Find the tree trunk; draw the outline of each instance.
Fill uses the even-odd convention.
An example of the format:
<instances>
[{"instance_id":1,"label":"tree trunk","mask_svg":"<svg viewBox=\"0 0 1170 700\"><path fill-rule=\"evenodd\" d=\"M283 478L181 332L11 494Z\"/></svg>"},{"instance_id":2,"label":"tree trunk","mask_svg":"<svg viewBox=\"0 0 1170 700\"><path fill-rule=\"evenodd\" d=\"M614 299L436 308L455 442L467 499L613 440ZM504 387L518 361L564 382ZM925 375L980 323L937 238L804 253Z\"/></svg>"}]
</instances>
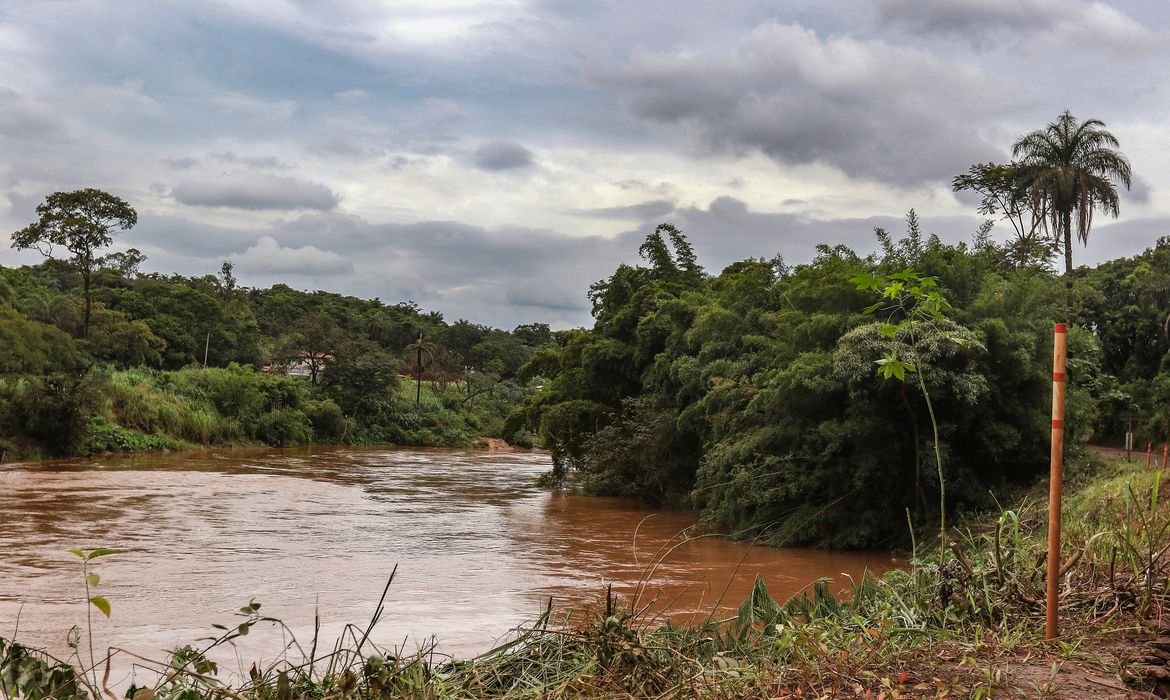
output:
<instances>
[{"instance_id":1,"label":"tree trunk","mask_svg":"<svg viewBox=\"0 0 1170 700\"><path fill-rule=\"evenodd\" d=\"M422 350L420 347L417 351L416 364L416 406L419 406L421 402L421 384L422 362Z\"/></svg>"},{"instance_id":2,"label":"tree trunk","mask_svg":"<svg viewBox=\"0 0 1170 700\"><path fill-rule=\"evenodd\" d=\"M84 309L83 330L82 339L87 338L90 322L92 304L90 286L91 288L91 278L89 270L82 270L85 306Z\"/></svg>"},{"instance_id":3,"label":"tree trunk","mask_svg":"<svg viewBox=\"0 0 1170 700\"><path fill-rule=\"evenodd\" d=\"M1071 226L1072 214L1071 210L1067 210L1061 213L1061 228L1063 229L1065 260L1066 275L1071 273L1073 268L1072 263L1072 245Z\"/></svg>"}]
</instances>

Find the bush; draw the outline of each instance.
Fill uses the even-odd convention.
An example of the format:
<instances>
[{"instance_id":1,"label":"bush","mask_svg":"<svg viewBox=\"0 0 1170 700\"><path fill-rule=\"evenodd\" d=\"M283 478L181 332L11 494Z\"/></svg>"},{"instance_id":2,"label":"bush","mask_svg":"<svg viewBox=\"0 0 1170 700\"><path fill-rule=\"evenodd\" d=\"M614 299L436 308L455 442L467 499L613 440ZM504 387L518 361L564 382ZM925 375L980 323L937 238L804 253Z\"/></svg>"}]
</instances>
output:
<instances>
[{"instance_id":1,"label":"bush","mask_svg":"<svg viewBox=\"0 0 1170 700\"><path fill-rule=\"evenodd\" d=\"M140 431L122 427L101 418L94 418L87 421L85 438L83 444L82 451L87 454L110 451L129 452L142 452L173 449L181 449L183 444L167 435L148 435Z\"/></svg>"},{"instance_id":2,"label":"bush","mask_svg":"<svg viewBox=\"0 0 1170 700\"><path fill-rule=\"evenodd\" d=\"M525 449L533 449L536 445L536 439L534 435L527 430L521 429L513 434L508 442L514 447Z\"/></svg>"},{"instance_id":3,"label":"bush","mask_svg":"<svg viewBox=\"0 0 1170 700\"><path fill-rule=\"evenodd\" d=\"M327 441L339 441L347 434L348 422L341 408L333 400L327 399L326 400L307 406L305 412L312 426L314 434L318 440Z\"/></svg>"},{"instance_id":4,"label":"bush","mask_svg":"<svg viewBox=\"0 0 1170 700\"><path fill-rule=\"evenodd\" d=\"M313 438L313 428L307 416L300 410L288 408L282 408L263 415L258 420L256 426L256 437L261 440L271 445L283 447L311 442Z\"/></svg>"},{"instance_id":5,"label":"bush","mask_svg":"<svg viewBox=\"0 0 1170 700\"><path fill-rule=\"evenodd\" d=\"M100 405L106 377L99 373L91 371L81 375L59 374L32 378L13 396L10 409L13 426L17 432L38 442L50 453L64 455L76 453L82 446L86 433L86 419L95 414Z\"/></svg>"}]
</instances>

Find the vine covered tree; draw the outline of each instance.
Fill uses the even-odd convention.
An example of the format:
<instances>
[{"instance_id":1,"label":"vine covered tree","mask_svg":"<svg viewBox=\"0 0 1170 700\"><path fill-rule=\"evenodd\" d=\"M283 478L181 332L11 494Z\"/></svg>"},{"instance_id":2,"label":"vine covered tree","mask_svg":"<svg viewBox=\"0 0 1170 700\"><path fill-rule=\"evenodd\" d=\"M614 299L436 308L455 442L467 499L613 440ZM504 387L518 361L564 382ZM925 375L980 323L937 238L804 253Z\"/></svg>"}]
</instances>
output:
<instances>
[{"instance_id":1,"label":"vine covered tree","mask_svg":"<svg viewBox=\"0 0 1170 700\"><path fill-rule=\"evenodd\" d=\"M1094 118L1079 122L1067 109L1053 122L1018 139L1013 146L1012 153L1017 160L1035 211L1045 211L1064 253L1066 274L1072 270L1072 234L1075 227L1078 240L1087 245L1094 210L1098 209L1116 218L1119 213L1119 196L1115 181L1120 181L1128 189L1131 183L1131 166L1126 157L1117 150L1119 143L1116 137L1104 129L1105 123Z\"/></svg>"},{"instance_id":2,"label":"vine covered tree","mask_svg":"<svg viewBox=\"0 0 1170 700\"><path fill-rule=\"evenodd\" d=\"M131 229L137 222L137 213L127 202L118 197L93 187L69 192L58 192L48 195L43 203L35 209L40 219L12 235L13 247L19 249L35 249L47 258L54 259L58 248L66 249L70 256L63 259L81 275L85 305L81 337L88 337L92 306L91 288L93 275L103 262L96 252L112 244L114 231Z\"/></svg>"}]
</instances>

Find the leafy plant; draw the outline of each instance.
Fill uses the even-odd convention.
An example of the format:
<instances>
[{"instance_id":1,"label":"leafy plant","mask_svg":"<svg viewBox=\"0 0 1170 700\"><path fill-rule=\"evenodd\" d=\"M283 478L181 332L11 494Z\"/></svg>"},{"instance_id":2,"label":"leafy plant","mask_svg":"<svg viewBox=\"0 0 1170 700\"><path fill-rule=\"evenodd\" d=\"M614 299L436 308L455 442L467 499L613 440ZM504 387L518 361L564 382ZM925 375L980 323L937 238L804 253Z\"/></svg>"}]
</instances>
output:
<instances>
[{"instance_id":1,"label":"leafy plant","mask_svg":"<svg viewBox=\"0 0 1170 700\"><path fill-rule=\"evenodd\" d=\"M920 343L926 328L946 320L946 313L953 309L950 303L939 291L937 278L922 275L909 268L885 277L863 274L850 279L858 289L872 291L880 296L880 300L863 310L867 314L883 314L886 319L880 329L882 336L896 343L875 362L878 375L887 380L894 379L905 382L907 373L914 375L927 408L933 435L933 447L939 482L939 521L940 553L945 557L946 543L946 499L944 467L940 445L938 422L927 386L925 376L927 369L920 351ZM966 342L955 337L953 342Z\"/></svg>"},{"instance_id":2,"label":"leafy plant","mask_svg":"<svg viewBox=\"0 0 1170 700\"><path fill-rule=\"evenodd\" d=\"M111 607L108 599L103 596L93 594L93 589L99 586L102 577L97 573L89 570L89 563L96 558L119 553L118 550L100 548L92 550L74 549L67 550L81 559L86 601L86 612L87 637L90 659L90 671L93 675L93 681L96 686L96 657L94 653L93 642L92 609L96 608L109 619L111 612Z\"/></svg>"}]
</instances>

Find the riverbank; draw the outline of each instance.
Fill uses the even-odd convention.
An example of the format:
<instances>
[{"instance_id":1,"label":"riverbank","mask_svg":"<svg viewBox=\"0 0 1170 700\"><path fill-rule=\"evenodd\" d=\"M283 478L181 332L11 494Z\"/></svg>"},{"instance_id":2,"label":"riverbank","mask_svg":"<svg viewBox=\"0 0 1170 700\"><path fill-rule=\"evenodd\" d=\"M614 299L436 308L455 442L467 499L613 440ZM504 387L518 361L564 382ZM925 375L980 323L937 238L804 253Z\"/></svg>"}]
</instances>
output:
<instances>
[{"instance_id":1,"label":"riverbank","mask_svg":"<svg viewBox=\"0 0 1170 700\"><path fill-rule=\"evenodd\" d=\"M551 697L562 696L647 697L974 697L978 698L1093 697L1149 697L1148 690L1164 694L1170 631L1163 615L1167 601L1167 552L1170 546L1170 506L1158 471L1113 460L1069 475L1061 585L1062 637L1054 643L1042 642L1045 516L1042 493L1023 497L1013 508L971 519L953 530L946 554L921 546L908 567L880 577L818 583L781 605L760 584L734 614L685 626L663 625L636 595L607 596L590 612L548 612L504 645L473 659L448 661L429 648L377 652L366 640L368 625L352 628L338 647L304 639L282 659L239 677L219 677L190 652L181 657L181 669L156 689L159 696L240 697ZM88 692L76 669L37 667L26 676ZM255 610L244 613L220 643L252 626L272 624ZM0 676L37 664L7 649Z\"/></svg>"},{"instance_id":2,"label":"riverbank","mask_svg":"<svg viewBox=\"0 0 1170 700\"><path fill-rule=\"evenodd\" d=\"M471 447L482 437L499 439L505 418L527 390L509 379L483 387L469 382L424 382L422 387L393 377L383 382L382 394L352 389L335 382L312 383L309 379L258 371L249 365L232 365L226 368L190 367L173 371L92 369L84 375L53 382L32 379L0 380L0 462L111 453L172 451L211 446L291 446L317 444L388 445ZM521 435L521 446L533 445Z\"/></svg>"}]
</instances>

